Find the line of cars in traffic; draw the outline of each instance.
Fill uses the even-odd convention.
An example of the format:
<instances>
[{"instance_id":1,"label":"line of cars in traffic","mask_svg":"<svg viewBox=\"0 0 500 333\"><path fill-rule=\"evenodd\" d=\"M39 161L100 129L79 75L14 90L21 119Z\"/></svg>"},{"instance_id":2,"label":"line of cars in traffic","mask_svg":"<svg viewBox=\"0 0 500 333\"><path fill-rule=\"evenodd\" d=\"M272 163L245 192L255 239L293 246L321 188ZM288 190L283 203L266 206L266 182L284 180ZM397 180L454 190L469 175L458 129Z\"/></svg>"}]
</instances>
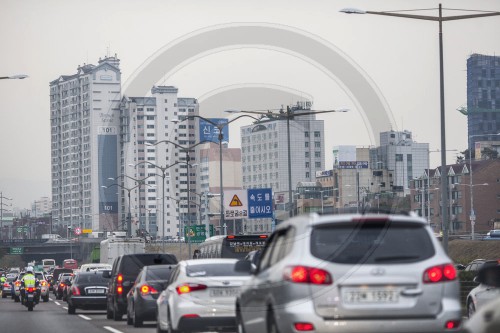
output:
<instances>
[{"instance_id":1,"label":"line of cars in traffic","mask_svg":"<svg viewBox=\"0 0 500 333\"><path fill-rule=\"evenodd\" d=\"M487 310L497 297L484 306L472 301L478 313L469 312L470 319L463 328L457 269L433 235L426 221L414 216L392 215L323 215L312 214L296 217L277 226L260 254L248 260L228 259L198 259L179 261L171 254L128 254L115 259L111 270L79 272L66 281L68 313L73 314L79 309L104 309L108 319L119 320L126 316L127 324L141 326L144 321L157 320L157 332L231 331L246 332L429 332L492 332L491 327L495 322L500 323L500 317L495 317L495 310ZM480 284L476 292L495 289L500 285L500 265L492 263L487 275L481 270L476 280ZM481 324L489 327L478 327L478 316L482 317Z\"/></svg>"}]
</instances>

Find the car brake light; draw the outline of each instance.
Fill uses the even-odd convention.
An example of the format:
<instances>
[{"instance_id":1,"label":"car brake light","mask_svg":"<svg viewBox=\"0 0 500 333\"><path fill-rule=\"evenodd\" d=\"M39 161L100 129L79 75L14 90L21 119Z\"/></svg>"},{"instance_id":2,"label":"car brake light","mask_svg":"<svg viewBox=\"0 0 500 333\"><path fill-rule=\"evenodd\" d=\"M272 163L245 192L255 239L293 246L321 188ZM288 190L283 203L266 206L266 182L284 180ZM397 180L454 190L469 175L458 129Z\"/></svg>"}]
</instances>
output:
<instances>
[{"instance_id":1,"label":"car brake light","mask_svg":"<svg viewBox=\"0 0 500 333\"><path fill-rule=\"evenodd\" d=\"M71 293L75 296L80 296L81 294L79 288L75 286L72 286L71 289Z\"/></svg>"},{"instance_id":2,"label":"car brake light","mask_svg":"<svg viewBox=\"0 0 500 333\"><path fill-rule=\"evenodd\" d=\"M8 283L4 283L4 285L2 286L6 287L10 287L10 284Z\"/></svg>"},{"instance_id":3,"label":"car brake light","mask_svg":"<svg viewBox=\"0 0 500 333\"><path fill-rule=\"evenodd\" d=\"M285 269L284 274L284 279L296 283L307 283L319 285L329 285L333 283L333 280L330 274L326 271L322 269L304 266L290 266Z\"/></svg>"},{"instance_id":4,"label":"car brake light","mask_svg":"<svg viewBox=\"0 0 500 333\"><path fill-rule=\"evenodd\" d=\"M44 286L48 285L47 284L47 282L45 281L41 281L41 285Z\"/></svg>"},{"instance_id":5,"label":"car brake light","mask_svg":"<svg viewBox=\"0 0 500 333\"><path fill-rule=\"evenodd\" d=\"M15 284L15 286L19 287L21 283L19 282L21 281L16 281Z\"/></svg>"},{"instance_id":6,"label":"car brake light","mask_svg":"<svg viewBox=\"0 0 500 333\"><path fill-rule=\"evenodd\" d=\"M459 327L461 322L460 320L450 320L445 323L445 328L448 329L454 329Z\"/></svg>"},{"instance_id":7,"label":"car brake light","mask_svg":"<svg viewBox=\"0 0 500 333\"><path fill-rule=\"evenodd\" d=\"M147 285L143 285L140 287L140 291L143 296L150 294L158 294L158 292L154 287Z\"/></svg>"},{"instance_id":8,"label":"car brake light","mask_svg":"<svg viewBox=\"0 0 500 333\"><path fill-rule=\"evenodd\" d=\"M34 292L35 290L35 288L33 287L28 287L27 290L29 292Z\"/></svg>"},{"instance_id":9,"label":"car brake light","mask_svg":"<svg viewBox=\"0 0 500 333\"><path fill-rule=\"evenodd\" d=\"M60 283L59 287L60 286L62 288L66 287L65 286L65 284L64 283Z\"/></svg>"},{"instance_id":10,"label":"car brake light","mask_svg":"<svg viewBox=\"0 0 500 333\"><path fill-rule=\"evenodd\" d=\"M185 318L197 318L200 316L197 314L186 314L181 317Z\"/></svg>"},{"instance_id":11,"label":"car brake light","mask_svg":"<svg viewBox=\"0 0 500 333\"><path fill-rule=\"evenodd\" d=\"M455 267L451 264L447 264L441 265L431 267L425 270L423 277L423 283L434 283L455 280L457 275Z\"/></svg>"},{"instance_id":12,"label":"car brake light","mask_svg":"<svg viewBox=\"0 0 500 333\"><path fill-rule=\"evenodd\" d=\"M177 286L176 290L179 295L189 293L195 291L204 290L208 287L206 285L200 284L184 284Z\"/></svg>"},{"instance_id":13,"label":"car brake light","mask_svg":"<svg viewBox=\"0 0 500 333\"><path fill-rule=\"evenodd\" d=\"M123 275L121 274L120 273L117 277L117 282L121 284L123 281Z\"/></svg>"},{"instance_id":14,"label":"car brake light","mask_svg":"<svg viewBox=\"0 0 500 333\"><path fill-rule=\"evenodd\" d=\"M123 292L123 288L120 284L119 287L118 285L116 289L117 293L117 294L121 295Z\"/></svg>"},{"instance_id":15,"label":"car brake light","mask_svg":"<svg viewBox=\"0 0 500 333\"><path fill-rule=\"evenodd\" d=\"M314 325L311 323L294 323L294 326L297 331L313 331L314 329Z\"/></svg>"}]
</instances>

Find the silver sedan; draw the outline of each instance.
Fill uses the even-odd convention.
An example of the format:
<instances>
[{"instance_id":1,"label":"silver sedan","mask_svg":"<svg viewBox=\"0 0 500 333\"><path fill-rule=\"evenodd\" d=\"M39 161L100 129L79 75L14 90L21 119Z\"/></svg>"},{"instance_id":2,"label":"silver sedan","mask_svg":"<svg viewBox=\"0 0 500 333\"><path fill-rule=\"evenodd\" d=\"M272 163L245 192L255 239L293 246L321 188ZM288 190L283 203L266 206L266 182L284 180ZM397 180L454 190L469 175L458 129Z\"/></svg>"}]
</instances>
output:
<instances>
[{"instance_id":1,"label":"silver sedan","mask_svg":"<svg viewBox=\"0 0 500 333\"><path fill-rule=\"evenodd\" d=\"M241 286L251 277L247 273L235 272L236 259L201 259L181 261L172 272L167 288L161 294L157 301L158 307L158 314L157 323L159 332L167 331L171 332L208 331L214 330L221 331L234 331L236 326L235 319L235 298L239 295Z\"/></svg>"}]
</instances>

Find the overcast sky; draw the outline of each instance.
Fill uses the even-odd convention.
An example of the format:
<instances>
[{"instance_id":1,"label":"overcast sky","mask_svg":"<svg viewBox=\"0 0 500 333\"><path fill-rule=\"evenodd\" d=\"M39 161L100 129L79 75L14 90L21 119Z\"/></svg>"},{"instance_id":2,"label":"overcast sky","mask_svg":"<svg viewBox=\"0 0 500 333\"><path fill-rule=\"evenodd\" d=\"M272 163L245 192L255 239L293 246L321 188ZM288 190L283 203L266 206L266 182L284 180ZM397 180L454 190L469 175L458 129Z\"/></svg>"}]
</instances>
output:
<instances>
[{"instance_id":1,"label":"overcast sky","mask_svg":"<svg viewBox=\"0 0 500 333\"><path fill-rule=\"evenodd\" d=\"M372 11L436 8L439 1L371 0L335 1L301 0L267 1L204 0L194 1L145 0L141 1L111 0L70 1L64 0L2 0L0 14L0 39L2 46L0 57L0 75L29 74L26 80L0 80L0 191L17 206L27 208L31 202L42 196L51 196L50 177L50 149L49 82L64 74L75 74L77 66L86 63L96 64L99 57L117 54L121 61L122 82L126 82L137 69L162 47L194 31L221 24L256 22L289 26L331 43L364 70L382 93L393 114L396 129L407 129L413 132L415 141L430 143L431 151L440 148L438 33L438 24L434 22L369 15L347 15L338 12L341 8L354 7ZM331 164L330 150L333 146L347 144L362 146L373 145L365 131L360 113L338 84L317 67L299 57L267 49L245 49L220 52L202 57L155 84L177 85L181 97L199 97L223 86L248 82L279 85L304 92L314 98L314 109L349 108L350 113L340 116L323 116L328 137L326 141L327 165ZM467 119L455 109L466 104L466 60L471 53L500 54L500 17L444 22L444 42L447 148L462 151L467 147ZM443 8L500 11L500 0L442 0ZM431 155L431 166L440 165L439 152ZM449 152L447 159L450 164L455 160L455 152ZM465 14L459 11L444 11L445 15ZM428 15L437 15L437 11L419 12ZM231 145L237 146L240 140L232 138Z\"/></svg>"}]
</instances>

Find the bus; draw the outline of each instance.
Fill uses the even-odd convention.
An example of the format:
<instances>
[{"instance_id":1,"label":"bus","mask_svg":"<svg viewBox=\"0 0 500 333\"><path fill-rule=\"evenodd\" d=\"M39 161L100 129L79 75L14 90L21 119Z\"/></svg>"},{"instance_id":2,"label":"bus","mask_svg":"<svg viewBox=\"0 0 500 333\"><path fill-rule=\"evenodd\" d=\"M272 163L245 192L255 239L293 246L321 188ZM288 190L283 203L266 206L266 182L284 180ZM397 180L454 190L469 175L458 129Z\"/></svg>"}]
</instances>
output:
<instances>
[{"instance_id":1,"label":"bus","mask_svg":"<svg viewBox=\"0 0 500 333\"><path fill-rule=\"evenodd\" d=\"M42 265L43 271L47 273L52 271L55 269L56 265L56 263L54 259L42 259Z\"/></svg>"},{"instance_id":2,"label":"bus","mask_svg":"<svg viewBox=\"0 0 500 333\"><path fill-rule=\"evenodd\" d=\"M267 241L268 235L264 234L258 235L240 235L214 236L207 239L199 245L199 248L194 252L193 257L197 259L204 258L229 258L244 259L249 252L262 249Z\"/></svg>"},{"instance_id":3,"label":"bus","mask_svg":"<svg viewBox=\"0 0 500 333\"><path fill-rule=\"evenodd\" d=\"M70 269L78 269L78 265L76 260L72 259L67 259L63 260L63 268Z\"/></svg>"}]
</instances>

